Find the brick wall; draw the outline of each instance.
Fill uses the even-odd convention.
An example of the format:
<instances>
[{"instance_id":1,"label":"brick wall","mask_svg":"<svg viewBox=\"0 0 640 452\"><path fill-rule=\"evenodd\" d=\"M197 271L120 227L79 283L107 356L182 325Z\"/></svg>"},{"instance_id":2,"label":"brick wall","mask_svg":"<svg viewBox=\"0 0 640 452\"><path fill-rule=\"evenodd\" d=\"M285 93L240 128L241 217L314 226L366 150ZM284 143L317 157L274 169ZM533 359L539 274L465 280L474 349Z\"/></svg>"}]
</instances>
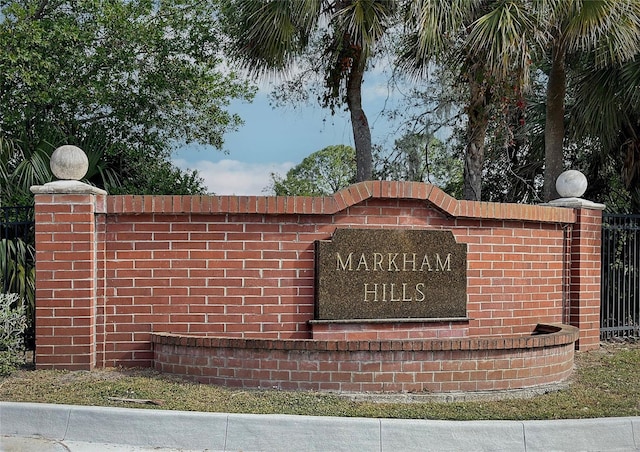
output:
<instances>
[{"instance_id":1,"label":"brick wall","mask_svg":"<svg viewBox=\"0 0 640 452\"><path fill-rule=\"evenodd\" d=\"M574 345L578 335L577 327L566 326L562 328L551 328L549 333L526 337L437 340L373 340L369 341L277 340L261 340L190 337L168 334L154 334L152 338L155 345L155 368L163 372L183 375L202 383L222 385L231 387L348 392L368 392L435 393L481 391L497 391L552 386L567 379L573 370Z\"/></svg>"},{"instance_id":2,"label":"brick wall","mask_svg":"<svg viewBox=\"0 0 640 452\"><path fill-rule=\"evenodd\" d=\"M601 249L602 215L601 210L585 209L576 209L577 220L572 230L569 247L570 251L571 268L569 296L572 302L570 308L570 323L578 327L580 331L580 337L577 344L580 349L593 349L599 346L600 336L599 332L600 322L601 261L600 254Z\"/></svg>"},{"instance_id":3,"label":"brick wall","mask_svg":"<svg viewBox=\"0 0 640 452\"><path fill-rule=\"evenodd\" d=\"M401 182L370 182L358 184L327 198L231 196L127 196L36 194L37 268L37 332L36 361L38 368L89 368L107 366L152 366L154 358L151 334L160 333L261 340L332 340L431 339L520 336L531 334L538 323L559 323L566 320L581 328L580 347L593 348L598 329L596 311L599 307L599 213L586 209L457 201L432 185ZM329 239L337 227L450 229L458 242L468 244L468 321L415 324L312 326L314 295L314 241Z\"/></svg>"},{"instance_id":4,"label":"brick wall","mask_svg":"<svg viewBox=\"0 0 640 452\"><path fill-rule=\"evenodd\" d=\"M95 366L96 348L97 344L95 338L96 331L97 275L97 247L96 215L103 207L103 199L97 200L93 194L41 194L36 197L35 217L36 227L36 353L39 367L61 367L69 369L86 369Z\"/></svg>"}]
</instances>

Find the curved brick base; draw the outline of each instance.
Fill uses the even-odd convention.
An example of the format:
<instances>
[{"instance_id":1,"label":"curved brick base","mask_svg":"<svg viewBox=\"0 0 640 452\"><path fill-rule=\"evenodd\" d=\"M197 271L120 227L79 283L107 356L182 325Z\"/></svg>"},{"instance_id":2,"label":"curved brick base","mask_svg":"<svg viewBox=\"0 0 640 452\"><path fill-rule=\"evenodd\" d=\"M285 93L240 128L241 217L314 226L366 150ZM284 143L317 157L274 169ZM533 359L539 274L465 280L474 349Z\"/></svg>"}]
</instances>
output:
<instances>
[{"instance_id":1,"label":"curved brick base","mask_svg":"<svg viewBox=\"0 0 640 452\"><path fill-rule=\"evenodd\" d=\"M573 369L574 347L579 335L578 328L565 325L539 325L531 336L496 338L472 338L433 340L348 341L237 339L189 336L163 333L152 335L154 350L154 367L161 372L183 375L203 383L246 388L275 388L287 390L301 390L355 392L439 392L484 391L528 388L562 382L569 377Z\"/></svg>"}]
</instances>

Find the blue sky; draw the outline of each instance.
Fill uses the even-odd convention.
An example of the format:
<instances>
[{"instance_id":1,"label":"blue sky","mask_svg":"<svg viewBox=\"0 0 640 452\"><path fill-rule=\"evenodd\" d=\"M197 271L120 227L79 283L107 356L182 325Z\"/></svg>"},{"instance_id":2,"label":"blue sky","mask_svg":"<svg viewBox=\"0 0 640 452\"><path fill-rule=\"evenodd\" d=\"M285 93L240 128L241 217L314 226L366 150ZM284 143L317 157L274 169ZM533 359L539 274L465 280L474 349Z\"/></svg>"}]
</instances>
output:
<instances>
[{"instance_id":1,"label":"blue sky","mask_svg":"<svg viewBox=\"0 0 640 452\"><path fill-rule=\"evenodd\" d=\"M331 116L329 111L316 104L298 107L272 108L269 102L270 87L262 87L252 103L234 102L229 110L240 115L245 123L239 130L226 135L224 149L226 153L202 146L188 146L175 152L172 158L175 164L184 169L197 169L210 191L220 195L230 194L243 195L261 195L270 194L267 190L271 180L270 173L277 173L284 176L289 169L302 161L306 156L327 146L341 144L354 145L348 113L339 111L335 116ZM363 105L371 125L374 143L393 145L393 139L388 137L392 126L380 113L395 93L389 91L383 71L377 74L370 74L363 87Z\"/></svg>"}]
</instances>

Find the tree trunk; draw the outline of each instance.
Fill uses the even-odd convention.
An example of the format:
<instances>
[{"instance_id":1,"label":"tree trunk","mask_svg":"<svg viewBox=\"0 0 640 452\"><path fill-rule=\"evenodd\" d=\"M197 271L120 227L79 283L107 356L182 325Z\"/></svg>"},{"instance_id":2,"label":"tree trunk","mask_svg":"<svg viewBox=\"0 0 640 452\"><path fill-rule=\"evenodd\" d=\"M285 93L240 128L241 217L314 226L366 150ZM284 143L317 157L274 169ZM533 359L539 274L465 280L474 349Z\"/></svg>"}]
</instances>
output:
<instances>
[{"instance_id":1,"label":"tree trunk","mask_svg":"<svg viewBox=\"0 0 640 452\"><path fill-rule=\"evenodd\" d=\"M361 91L365 65L362 51L358 51L353 59L353 65L347 80L347 103L350 113L356 153L356 163L357 167L356 176L356 181L359 182L372 179L372 149L371 134L367 118L362 107Z\"/></svg>"},{"instance_id":2,"label":"tree trunk","mask_svg":"<svg viewBox=\"0 0 640 452\"><path fill-rule=\"evenodd\" d=\"M555 186L556 180L563 170L563 144L565 131L564 120L566 85L565 52L562 44L557 44L552 51L552 64L548 79L546 102L545 141L545 160L543 198L546 202L559 197Z\"/></svg>"},{"instance_id":3,"label":"tree trunk","mask_svg":"<svg viewBox=\"0 0 640 452\"><path fill-rule=\"evenodd\" d=\"M486 107L487 103L486 94L482 85L475 80L472 73L469 78L471 97L467 112L468 119L467 128L467 142L464 169L464 179L463 196L465 200L480 201L481 199L482 178L484 155L484 145L488 122Z\"/></svg>"}]
</instances>

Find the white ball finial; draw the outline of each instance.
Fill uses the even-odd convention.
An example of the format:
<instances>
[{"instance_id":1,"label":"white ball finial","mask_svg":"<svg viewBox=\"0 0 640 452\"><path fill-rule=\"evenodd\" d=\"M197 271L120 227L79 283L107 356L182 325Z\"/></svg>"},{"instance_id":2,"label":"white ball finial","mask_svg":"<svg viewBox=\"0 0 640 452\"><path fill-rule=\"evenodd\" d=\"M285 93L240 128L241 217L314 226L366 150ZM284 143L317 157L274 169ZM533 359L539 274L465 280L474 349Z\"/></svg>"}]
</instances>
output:
<instances>
[{"instance_id":1,"label":"white ball finial","mask_svg":"<svg viewBox=\"0 0 640 452\"><path fill-rule=\"evenodd\" d=\"M51 156L50 167L55 177L62 180L81 180L87 173L89 164L87 156L79 147L71 145L63 145L55 150Z\"/></svg>"},{"instance_id":2,"label":"white ball finial","mask_svg":"<svg viewBox=\"0 0 640 452\"><path fill-rule=\"evenodd\" d=\"M575 170L569 170L560 174L556 182L556 189L559 195L563 198L579 198L584 194L587 188L587 180L585 175L579 171Z\"/></svg>"}]
</instances>

